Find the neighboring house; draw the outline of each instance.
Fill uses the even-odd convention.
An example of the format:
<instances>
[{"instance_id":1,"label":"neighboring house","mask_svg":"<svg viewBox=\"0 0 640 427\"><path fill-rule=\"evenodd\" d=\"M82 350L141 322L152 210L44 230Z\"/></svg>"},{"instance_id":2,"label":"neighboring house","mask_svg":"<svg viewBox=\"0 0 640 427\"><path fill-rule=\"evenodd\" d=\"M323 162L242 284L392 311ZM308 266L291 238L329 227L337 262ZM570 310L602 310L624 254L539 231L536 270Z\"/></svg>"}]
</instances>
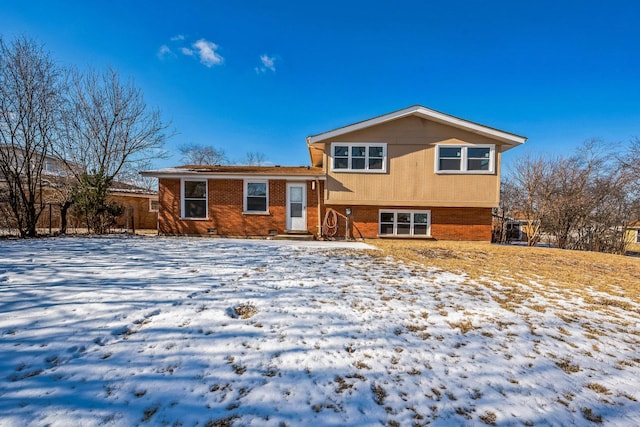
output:
<instances>
[{"instance_id":1,"label":"neighboring house","mask_svg":"<svg viewBox=\"0 0 640 427\"><path fill-rule=\"evenodd\" d=\"M527 220L525 215L518 211L512 212L508 215L504 216L504 212L499 208L493 209L493 223L492 227L493 231L492 242L504 243L521 242L528 242L529 236L533 236L541 231L538 230L539 220Z\"/></svg>"},{"instance_id":2,"label":"neighboring house","mask_svg":"<svg viewBox=\"0 0 640 427\"><path fill-rule=\"evenodd\" d=\"M116 181L109 187L109 199L123 206L124 210L123 214L117 218L115 226L119 228L136 229L156 229L158 214L158 197L157 192L121 182ZM41 174L42 186L42 202L46 205L38 221L38 228L56 230L61 227L61 218L59 205L68 197L75 179L61 160L47 154L43 160L43 169ZM70 227L79 228L84 228L84 224L74 214L72 209L68 218ZM3 185L3 180L0 176L0 186Z\"/></svg>"},{"instance_id":3,"label":"neighboring house","mask_svg":"<svg viewBox=\"0 0 640 427\"><path fill-rule=\"evenodd\" d=\"M640 254L640 222L635 222L627 227L625 233L626 251L629 253Z\"/></svg>"},{"instance_id":4,"label":"neighboring house","mask_svg":"<svg viewBox=\"0 0 640 427\"><path fill-rule=\"evenodd\" d=\"M527 234L523 231L527 226L527 221L525 220L514 219L509 216L501 216L503 215L502 211L496 208L492 213L492 242L496 243L527 242Z\"/></svg>"},{"instance_id":5,"label":"neighboring house","mask_svg":"<svg viewBox=\"0 0 640 427\"><path fill-rule=\"evenodd\" d=\"M158 207L158 196L157 191L150 190L122 182L116 181L109 187L108 200L116 203L123 207L123 213L116 219L114 227L129 230L137 230L144 229L153 230L157 229ZM61 175L55 176L46 176L43 172L43 201L46 206L38 221L38 228L56 230L61 227L60 203L62 194L60 189L68 186L73 185L69 178ZM68 222L69 229L86 228L85 223L78 216L72 206L69 213Z\"/></svg>"},{"instance_id":6,"label":"neighboring house","mask_svg":"<svg viewBox=\"0 0 640 427\"><path fill-rule=\"evenodd\" d=\"M109 187L109 200L117 203L125 208L123 214L116 219L115 227L130 229L157 229L158 213L158 195L157 191L150 190L129 184L116 181Z\"/></svg>"},{"instance_id":7,"label":"neighboring house","mask_svg":"<svg viewBox=\"0 0 640 427\"><path fill-rule=\"evenodd\" d=\"M525 142L526 138L455 117L420 106L415 106L309 137L307 141L311 163L311 167L294 167L188 166L143 172L143 175L159 177L159 234L169 234L247 236L265 236L303 231L321 238L327 220L335 217L326 213L338 212L338 220L349 218L349 230L344 230L346 222L342 221L337 236L400 237L491 241L492 209L499 203L500 167L502 153Z\"/></svg>"}]
</instances>

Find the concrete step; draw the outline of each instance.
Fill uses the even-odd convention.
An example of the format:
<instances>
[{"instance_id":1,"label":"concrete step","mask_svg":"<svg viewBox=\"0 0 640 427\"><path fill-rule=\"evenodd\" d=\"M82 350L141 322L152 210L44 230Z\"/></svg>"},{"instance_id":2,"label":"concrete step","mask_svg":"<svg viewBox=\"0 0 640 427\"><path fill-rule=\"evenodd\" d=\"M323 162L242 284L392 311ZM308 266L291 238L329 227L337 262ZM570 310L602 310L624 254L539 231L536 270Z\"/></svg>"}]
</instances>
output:
<instances>
[{"instance_id":1,"label":"concrete step","mask_svg":"<svg viewBox=\"0 0 640 427\"><path fill-rule=\"evenodd\" d=\"M305 241L314 240L314 235L310 233L303 231L302 232L298 231L289 231L284 234L279 234L273 237L274 240L296 240Z\"/></svg>"}]
</instances>

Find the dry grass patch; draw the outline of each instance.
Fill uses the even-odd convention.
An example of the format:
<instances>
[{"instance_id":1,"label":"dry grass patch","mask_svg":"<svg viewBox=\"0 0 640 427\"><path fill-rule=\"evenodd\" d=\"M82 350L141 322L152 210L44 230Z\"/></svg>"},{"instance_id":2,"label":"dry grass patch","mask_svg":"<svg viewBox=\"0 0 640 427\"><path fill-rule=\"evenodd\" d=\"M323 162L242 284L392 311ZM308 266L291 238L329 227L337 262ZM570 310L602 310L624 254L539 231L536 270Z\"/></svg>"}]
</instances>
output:
<instances>
[{"instance_id":1,"label":"dry grass patch","mask_svg":"<svg viewBox=\"0 0 640 427\"><path fill-rule=\"evenodd\" d=\"M256 306L250 303L243 303L233 307L233 313L237 317L242 319L246 319L250 318L256 314L257 314L258 310Z\"/></svg>"},{"instance_id":2,"label":"dry grass patch","mask_svg":"<svg viewBox=\"0 0 640 427\"><path fill-rule=\"evenodd\" d=\"M374 384L371 386L371 390L373 394L374 401L379 405L383 405L384 401L385 397L386 399L387 394L385 390L381 385L377 384Z\"/></svg>"},{"instance_id":3,"label":"dry grass patch","mask_svg":"<svg viewBox=\"0 0 640 427\"><path fill-rule=\"evenodd\" d=\"M338 375L335 379L336 384L336 390L335 388L336 393L341 393L345 391L353 388L353 384L348 383L345 379L339 376Z\"/></svg>"},{"instance_id":4,"label":"dry grass patch","mask_svg":"<svg viewBox=\"0 0 640 427\"><path fill-rule=\"evenodd\" d=\"M611 393L606 387L600 384L596 383L588 383L586 387L594 392L606 395L610 395Z\"/></svg>"},{"instance_id":5,"label":"dry grass patch","mask_svg":"<svg viewBox=\"0 0 640 427\"><path fill-rule=\"evenodd\" d=\"M236 415L209 421L205 424L205 427L232 427L233 425L233 421L239 417Z\"/></svg>"},{"instance_id":6,"label":"dry grass patch","mask_svg":"<svg viewBox=\"0 0 640 427\"><path fill-rule=\"evenodd\" d=\"M575 364L572 364L570 360L565 358L566 359L560 359L562 360L556 362L556 365L566 373L568 374L575 373L580 371L580 366Z\"/></svg>"},{"instance_id":7,"label":"dry grass patch","mask_svg":"<svg viewBox=\"0 0 640 427\"><path fill-rule=\"evenodd\" d=\"M495 426L497 418L496 414L490 411L488 411L484 414L479 416L480 420L484 423L488 425L492 425Z\"/></svg>"},{"instance_id":8,"label":"dry grass patch","mask_svg":"<svg viewBox=\"0 0 640 427\"><path fill-rule=\"evenodd\" d=\"M462 334L465 334L470 331L474 329L476 329L473 325L471 321L467 319L463 319L456 322L448 322L451 327L455 329L456 328L458 328Z\"/></svg>"},{"instance_id":9,"label":"dry grass patch","mask_svg":"<svg viewBox=\"0 0 640 427\"><path fill-rule=\"evenodd\" d=\"M584 418L589 421L595 423L599 424L602 423L602 419L601 415L595 414L591 408L582 408L581 411Z\"/></svg>"},{"instance_id":10,"label":"dry grass patch","mask_svg":"<svg viewBox=\"0 0 640 427\"><path fill-rule=\"evenodd\" d=\"M381 249L376 256L391 256L405 261L416 262L432 269L465 274L475 281L496 281L504 285L520 283L534 282L543 287L551 287L557 291L559 286L562 290L582 296L593 290L605 292L618 297L625 297L640 303L640 259L617 255L546 248L497 245L479 242L419 241L393 240L378 239L367 242ZM518 286L506 292L507 298L502 303L512 308L513 304L521 304L530 294ZM594 305L602 307L613 306L627 310L631 308L624 302L613 299L602 299L593 301Z\"/></svg>"}]
</instances>

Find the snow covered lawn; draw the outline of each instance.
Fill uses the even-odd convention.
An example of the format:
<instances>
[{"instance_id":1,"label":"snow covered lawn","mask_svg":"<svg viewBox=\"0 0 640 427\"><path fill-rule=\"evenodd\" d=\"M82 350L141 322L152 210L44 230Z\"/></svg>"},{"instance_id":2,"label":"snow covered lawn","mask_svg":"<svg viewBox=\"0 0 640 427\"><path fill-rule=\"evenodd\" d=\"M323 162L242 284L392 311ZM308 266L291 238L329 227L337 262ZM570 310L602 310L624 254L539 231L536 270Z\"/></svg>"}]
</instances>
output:
<instances>
[{"instance_id":1,"label":"snow covered lawn","mask_svg":"<svg viewBox=\"0 0 640 427\"><path fill-rule=\"evenodd\" d=\"M560 287L554 292L530 282L521 285L532 297L515 301L509 286L490 280L474 282L465 277L383 258L377 251L362 250L363 245L173 238L125 238L112 237L0 241L0 426L154 425L183 426L412 425L640 425L640 307L632 301L594 292L589 300Z\"/></svg>"}]
</instances>

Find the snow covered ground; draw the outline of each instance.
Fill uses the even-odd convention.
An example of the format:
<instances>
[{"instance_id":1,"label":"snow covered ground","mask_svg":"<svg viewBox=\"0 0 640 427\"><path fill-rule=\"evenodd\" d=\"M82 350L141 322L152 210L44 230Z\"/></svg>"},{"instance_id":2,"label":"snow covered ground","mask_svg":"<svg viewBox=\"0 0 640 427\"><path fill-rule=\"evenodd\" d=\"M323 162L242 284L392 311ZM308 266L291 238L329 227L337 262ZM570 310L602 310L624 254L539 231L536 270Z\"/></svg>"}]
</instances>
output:
<instances>
[{"instance_id":1,"label":"snow covered ground","mask_svg":"<svg viewBox=\"0 0 640 427\"><path fill-rule=\"evenodd\" d=\"M588 301L564 289L548 290L533 282L520 285L531 297L515 301L510 286L490 281L476 283L460 275L400 263L357 245L175 238L123 238L112 237L0 241L0 426L87 426L100 425L237 426L502 425L640 425L640 307L632 301L594 292Z\"/></svg>"}]
</instances>

